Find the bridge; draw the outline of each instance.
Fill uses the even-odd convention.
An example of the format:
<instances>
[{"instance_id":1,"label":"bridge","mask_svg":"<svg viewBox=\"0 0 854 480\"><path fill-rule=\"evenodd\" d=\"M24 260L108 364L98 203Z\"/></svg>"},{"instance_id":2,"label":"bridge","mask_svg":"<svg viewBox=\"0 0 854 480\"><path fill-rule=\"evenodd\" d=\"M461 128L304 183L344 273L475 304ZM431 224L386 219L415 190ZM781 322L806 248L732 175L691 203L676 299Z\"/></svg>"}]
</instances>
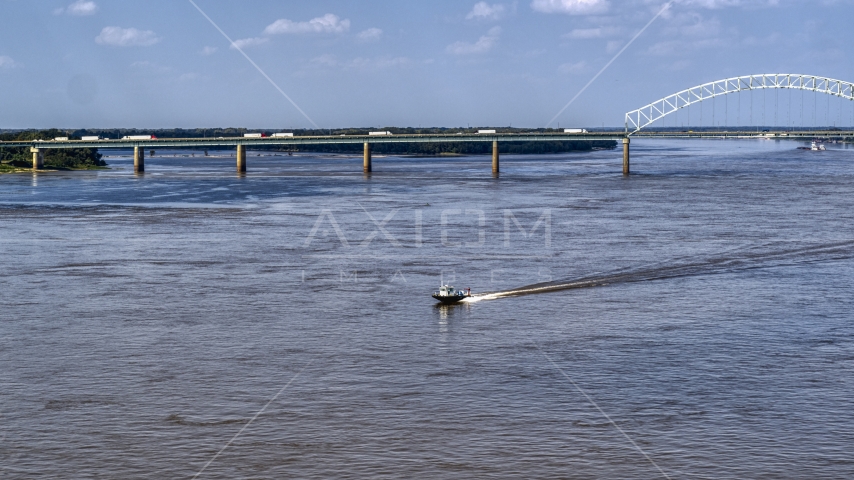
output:
<instances>
[{"instance_id":1,"label":"bridge","mask_svg":"<svg viewBox=\"0 0 854 480\"><path fill-rule=\"evenodd\" d=\"M807 91L824 94L848 100L854 100L854 84L825 77L795 74L759 74L723 79L690 88L665 97L640 108L626 113L625 120L626 136L631 135L659 120L689 106L717 97L745 91L773 89L783 89Z\"/></svg>"},{"instance_id":2,"label":"bridge","mask_svg":"<svg viewBox=\"0 0 854 480\"><path fill-rule=\"evenodd\" d=\"M253 146L280 146L346 144L363 144L363 169L366 174L372 172L371 145L383 143L438 143L461 142L492 142L492 169L495 174L499 173L499 141L529 141L594 140L618 140L624 137L621 133L551 133L534 132L530 133L442 134L415 135L411 134L399 135L343 135L248 138L243 137L193 138L182 138L135 140L128 139L87 141L81 140L63 140L0 142L0 147L29 147L33 153L34 168L39 168L43 163L43 150L54 148L133 148L135 173L144 173L144 149L163 148L211 148L236 147L237 170L240 174L246 171L246 148Z\"/></svg>"},{"instance_id":3,"label":"bridge","mask_svg":"<svg viewBox=\"0 0 854 480\"><path fill-rule=\"evenodd\" d=\"M485 133L377 135L341 135L250 138L241 137L97 140L64 140L0 142L0 148L20 147L29 148L33 155L33 169L39 169L43 167L44 150L67 148L134 148L134 172L144 173L144 150L156 148L213 148L236 147L237 172L246 173L246 148L253 146L322 145L335 144L363 144L363 169L366 174L372 171L371 144L391 143L492 142L492 172L499 174L499 142L564 141L615 140L623 144L623 175L630 174L630 138L752 138L805 139L821 137L841 138L854 137L854 130L828 129L821 130L767 129L762 131L741 129L667 130L642 130L661 119L700 102L729 94L752 90L779 89L794 89L819 93L854 101L854 84L824 77L793 74L758 74L724 79L690 88L660 99L625 115L625 131L579 132Z\"/></svg>"}]
</instances>

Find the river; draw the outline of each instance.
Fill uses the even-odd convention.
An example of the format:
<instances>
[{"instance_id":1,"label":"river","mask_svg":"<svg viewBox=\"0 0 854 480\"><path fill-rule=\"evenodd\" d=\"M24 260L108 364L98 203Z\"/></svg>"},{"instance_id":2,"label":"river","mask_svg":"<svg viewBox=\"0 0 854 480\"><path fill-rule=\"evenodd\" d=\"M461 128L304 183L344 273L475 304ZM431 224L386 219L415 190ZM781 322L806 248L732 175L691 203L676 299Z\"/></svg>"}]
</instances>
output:
<instances>
[{"instance_id":1,"label":"river","mask_svg":"<svg viewBox=\"0 0 854 480\"><path fill-rule=\"evenodd\" d=\"M374 156L372 176L361 174L361 157L302 153L291 156L249 152L247 176L236 176L233 153L161 152L147 158L145 176L134 176L129 152L105 152L111 170L0 175L0 478L27 478L507 478L853 478L854 469L854 149L797 150L794 142L746 140L638 140L632 143L632 177L620 176L620 150L541 156L503 156L501 177L492 178L489 157L421 158ZM474 299L457 307L437 307L430 295L442 282L473 290Z\"/></svg>"}]
</instances>

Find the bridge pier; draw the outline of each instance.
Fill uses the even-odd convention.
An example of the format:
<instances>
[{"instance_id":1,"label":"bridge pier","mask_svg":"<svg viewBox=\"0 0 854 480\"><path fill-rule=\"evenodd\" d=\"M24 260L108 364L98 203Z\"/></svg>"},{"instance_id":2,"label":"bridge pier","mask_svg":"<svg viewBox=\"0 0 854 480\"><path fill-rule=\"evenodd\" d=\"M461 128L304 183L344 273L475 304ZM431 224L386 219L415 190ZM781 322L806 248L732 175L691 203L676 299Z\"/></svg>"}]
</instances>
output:
<instances>
[{"instance_id":1,"label":"bridge pier","mask_svg":"<svg viewBox=\"0 0 854 480\"><path fill-rule=\"evenodd\" d=\"M495 175L499 174L499 151L498 140L493 141L492 150L492 173Z\"/></svg>"},{"instance_id":2,"label":"bridge pier","mask_svg":"<svg viewBox=\"0 0 854 480\"><path fill-rule=\"evenodd\" d=\"M238 144L237 147L236 157L237 169L238 174L246 172L246 147L242 144Z\"/></svg>"},{"instance_id":3,"label":"bridge pier","mask_svg":"<svg viewBox=\"0 0 854 480\"><path fill-rule=\"evenodd\" d=\"M630 173L630 137L626 137L622 139L623 147L623 175L628 176Z\"/></svg>"},{"instance_id":4,"label":"bridge pier","mask_svg":"<svg viewBox=\"0 0 854 480\"><path fill-rule=\"evenodd\" d=\"M37 148L31 147L30 150L33 156L33 169L38 170L43 169L44 165L44 152Z\"/></svg>"},{"instance_id":5,"label":"bridge pier","mask_svg":"<svg viewBox=\"0 0 854 480\"><path fill-rule=\"evenodd\" d=\"M136 146L134 148L134 173L144 173L144 147Z\"/></svg>"},{"instance_id":6,"label":"bridge pier","mask_svg":"<svg viewBox=\"0 0 854 480\"><path fill-rule=\"evenodd\" d=\"M364 144L364 148L363 167L364 173L371 173L372 171L371 148L370 143L366 142Z\"/></svg>"}]
</instances>

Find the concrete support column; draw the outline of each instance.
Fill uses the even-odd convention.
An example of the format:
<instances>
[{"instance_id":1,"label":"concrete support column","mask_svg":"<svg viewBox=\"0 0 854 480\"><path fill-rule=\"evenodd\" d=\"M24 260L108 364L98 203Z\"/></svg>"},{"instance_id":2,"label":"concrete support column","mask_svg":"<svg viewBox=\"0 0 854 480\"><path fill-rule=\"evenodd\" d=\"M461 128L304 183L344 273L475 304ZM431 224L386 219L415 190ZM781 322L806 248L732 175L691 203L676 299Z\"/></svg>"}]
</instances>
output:
<instances>
[{"instance_id":1,"label":"concrete support column","mask_svg":"<svg viewBox=\"0 0 854 480\"><path fill-rule=\"evenodd\" d=\"M44 165L44 152L37 148L31 148L31 152L33 156L33 169L38 170L43 169Z\"/></svg>"},{"instance_id":2,"label":"concrete support column","mask_svg":"<svg viewBox=\"0 0 854 480\"><path fill-rule=\"evenodd\" d=\"M237 173L246 173L246 149L245 145L239 144L237 146Z\"/></svg>"},{"instance_id":3,"label":"concrete support column","mask_svg":"<svg viewBox=\"0 0 854 480\"><path fill-rule=\"evenodd\" d=\"M372 171L371 154L371 148L370 143L366 142L364 144L364 154L363 165L364 173L369 173Z\"/></svg>"},{"instance_id":4,"label":"concrete support column","mask_svg":"<svg viewBox=\"0 0 854 480\"><path fill-rule=\"evenodd\" d=\"M622 139L623 147L623 175L630 175L630 138L626 137Z\"/></svg>"},{"instance_id":5,"label":"concrete support column","mask_svg":"<svg viewBox=\"0 0 854 480\"><path fill-rule=\"evenodd\" d=\"M492 150L492 170L493 174L499 174L499 150L498 141L493 141Z\"/></svg>"},{"instance_id":6,"label":"concrete support column","mask_svg":"<svg viewBox=\"0 0 854 480\"><path fill-rule=\"evenodd\" d=\"M145 169L144 166L144 147L134 146L134 173L143 173Z\"/></svg>"}]
</instances>

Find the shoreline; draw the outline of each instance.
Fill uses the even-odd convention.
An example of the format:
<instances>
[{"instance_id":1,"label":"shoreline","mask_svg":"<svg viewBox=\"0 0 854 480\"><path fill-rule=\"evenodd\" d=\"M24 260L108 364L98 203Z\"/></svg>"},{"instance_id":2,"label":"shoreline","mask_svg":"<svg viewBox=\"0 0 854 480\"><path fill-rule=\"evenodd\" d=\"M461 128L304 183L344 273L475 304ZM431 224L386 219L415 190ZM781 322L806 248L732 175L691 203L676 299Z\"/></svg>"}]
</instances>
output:
<instances>
[{"instance_id":1,"label":"shoreline","mask_svg":"<svg viewBox=\"0 0 854 480\"><path fill-rule=\"evenodd\" d=\"M0 175L7 174L21 173L40 172L69 171L100 170L107 170L111 168L108 166L71 167L57 167L45 166L44 168L36 170L31 167L18 167L8 164L0 164Z\"/></svg>"}]
</instances>

